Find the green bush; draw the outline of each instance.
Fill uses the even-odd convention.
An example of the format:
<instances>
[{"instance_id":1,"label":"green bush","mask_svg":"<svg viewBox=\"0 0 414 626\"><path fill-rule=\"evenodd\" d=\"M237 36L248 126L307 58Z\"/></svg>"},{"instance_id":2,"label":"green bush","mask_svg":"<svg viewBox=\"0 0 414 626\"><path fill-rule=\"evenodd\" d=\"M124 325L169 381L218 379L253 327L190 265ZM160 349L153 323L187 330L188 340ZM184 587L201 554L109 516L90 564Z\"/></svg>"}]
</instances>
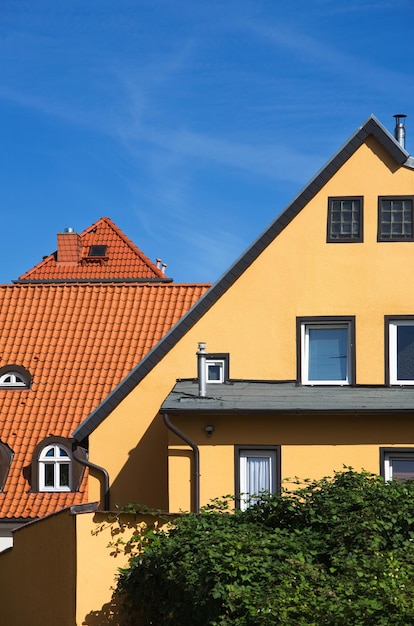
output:
<instances>
[{"instance_id":1,"label":"green bush","mask_svg":"<svg viewBox=\"0 0 414 626\"><path fill-rule=\"evenodd\" d=\"M246 511L229 511L229 501L217 501L204 508L199 515L189 514L178 518L166 531L149 532L143 551L131 558L129 567L120 573L118 589L124 595L129 613L136 623L158 626L223 626L231 624L239 626L271 625L298 626L406 626L414 623L414 481L385 482L378 476L346 469L333 477L311 482L276 496L264 496Z\"/></svg>"}]
</instances>

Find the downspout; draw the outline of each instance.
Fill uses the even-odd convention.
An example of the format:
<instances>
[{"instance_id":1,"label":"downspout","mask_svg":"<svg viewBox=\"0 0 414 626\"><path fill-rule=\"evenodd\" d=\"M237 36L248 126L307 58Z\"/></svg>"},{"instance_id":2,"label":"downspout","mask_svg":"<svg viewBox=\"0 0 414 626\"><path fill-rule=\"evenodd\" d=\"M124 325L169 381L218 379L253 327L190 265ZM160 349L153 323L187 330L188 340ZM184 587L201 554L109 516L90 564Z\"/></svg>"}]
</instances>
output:
<instances>
[{"instance_id":1,"label":"downspout","mask_svg":"<svg viewBox=\"0 0 414 626\"><path fill-rule=\"evenodd\" d=\"M104 505L104 511L110 511L110 500L109 479L109 475L106 469L93 463L85 458L78 455L77 451L78 445L76 441L72 445L72 455L75 460L84 466L85 466L96 471L102 475L102 480L100 480L101 486L101 497L103 501Z\"/></svg>"},{"instance_id":2,"label":"downspout","mask_svg":"<svg viewBox=\"0 0 414 626\"><path fill-rule=\"evenodd\" d=\"M163 419L166 426L169 429L192 448L194 456L194 501L193 508L195 514L199 514L200 508L200 459L198 446L172 423L167 413L163 413Z\"/></svg>"}]
</instances>

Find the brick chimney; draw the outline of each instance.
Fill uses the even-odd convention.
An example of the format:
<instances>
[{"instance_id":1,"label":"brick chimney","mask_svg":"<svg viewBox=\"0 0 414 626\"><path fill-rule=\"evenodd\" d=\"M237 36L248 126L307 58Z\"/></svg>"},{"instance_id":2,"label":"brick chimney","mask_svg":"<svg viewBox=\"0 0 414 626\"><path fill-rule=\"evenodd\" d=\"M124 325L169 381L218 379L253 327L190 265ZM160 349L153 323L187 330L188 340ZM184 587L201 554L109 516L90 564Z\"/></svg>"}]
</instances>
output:
<instances>
[{"instance_id":1,"label":"brick chimney","mask_svg":"<svg viewBox=\"0 0 414 626\"><path fill-rule=\"evenodd\" d=\"M57 234L58 249L57 250L57 263L79 263L81 256L81 239L79 234L75 232L73 228L66 228L65 231Z\"/></svg>"}]
</instances>

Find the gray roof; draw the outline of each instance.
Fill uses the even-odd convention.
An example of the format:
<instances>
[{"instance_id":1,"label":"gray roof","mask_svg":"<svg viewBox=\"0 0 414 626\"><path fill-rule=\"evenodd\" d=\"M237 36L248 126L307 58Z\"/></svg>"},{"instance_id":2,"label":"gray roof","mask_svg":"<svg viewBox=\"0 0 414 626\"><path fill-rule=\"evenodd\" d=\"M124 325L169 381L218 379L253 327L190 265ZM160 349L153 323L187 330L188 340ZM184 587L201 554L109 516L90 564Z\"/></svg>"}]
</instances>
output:
<instances>
[{"instance_id":1,"label":"gray roof","mask_svg":"<svg viewBox=\"0 0 414 626\"><path fill-rule=\"evenodd\" d=\"M400 166L414 168L414 161L381 123L372 114L367 120L350 138L293 200L286 208L223 275L159 342L148 354L124 379L73 433L73 437L79 442L89 435L122 401L197 322L219 299L260 255L263 251L284 229L366 140L369 135L374 136Z\"/></svg>"},{"instance_id":2,"label":"gray roof","mask_svg":"<svg viewBox=\"0 0 414 626\"><path fill-rule=\"evenodd\" d=\"M191 380L179 380L162 404L160 411L164 413L232 413L236 414L265 412L270 413L293 413L350 412L354 413L371 412L414 412L414 387L358 386L301 386L292 381L287 382L269 381L231 381L221 384L207 384L207 397L199 397L198 380Z\"/></svg>"}]
</instances>

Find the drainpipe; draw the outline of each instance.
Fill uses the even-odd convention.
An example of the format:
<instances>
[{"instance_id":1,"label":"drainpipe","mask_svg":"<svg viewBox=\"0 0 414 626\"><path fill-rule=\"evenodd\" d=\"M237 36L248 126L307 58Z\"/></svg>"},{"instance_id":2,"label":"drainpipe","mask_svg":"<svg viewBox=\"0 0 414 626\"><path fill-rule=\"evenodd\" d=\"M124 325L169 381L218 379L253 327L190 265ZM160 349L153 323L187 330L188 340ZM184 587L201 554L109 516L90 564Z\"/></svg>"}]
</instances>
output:
<instances>
[{"instance_id":1,"label":"drainpipe","mask_svg":"<svg viewBox=\"0 0 414 626\"><path fill-rule=\"evenodd\" d=\"M109 501L110 503L109 479L109 475L106 469L93 463L85 458L83 458L78 454L77 450L78 446L76 441L72 445L72 455L75 460L84 466L85 466L96 471L102 475L101 486L101 497L103 501L104 505L104 511L110 511Z\"/></svg>"},{"instance_id":2,"label":"drainpipe","mask_svg":"<svg viewBox=\"0 0 414 626\"><path fill-rule=\"evenodd\" d=\"M194 456L194 501L193 508L195 514L199 514L200 508L200 465L199 450L197 445L171 422L169 417L167 413L163 413L163 419L166 426L169 429L192 448Z\"/></svg>"}]
</instances>

